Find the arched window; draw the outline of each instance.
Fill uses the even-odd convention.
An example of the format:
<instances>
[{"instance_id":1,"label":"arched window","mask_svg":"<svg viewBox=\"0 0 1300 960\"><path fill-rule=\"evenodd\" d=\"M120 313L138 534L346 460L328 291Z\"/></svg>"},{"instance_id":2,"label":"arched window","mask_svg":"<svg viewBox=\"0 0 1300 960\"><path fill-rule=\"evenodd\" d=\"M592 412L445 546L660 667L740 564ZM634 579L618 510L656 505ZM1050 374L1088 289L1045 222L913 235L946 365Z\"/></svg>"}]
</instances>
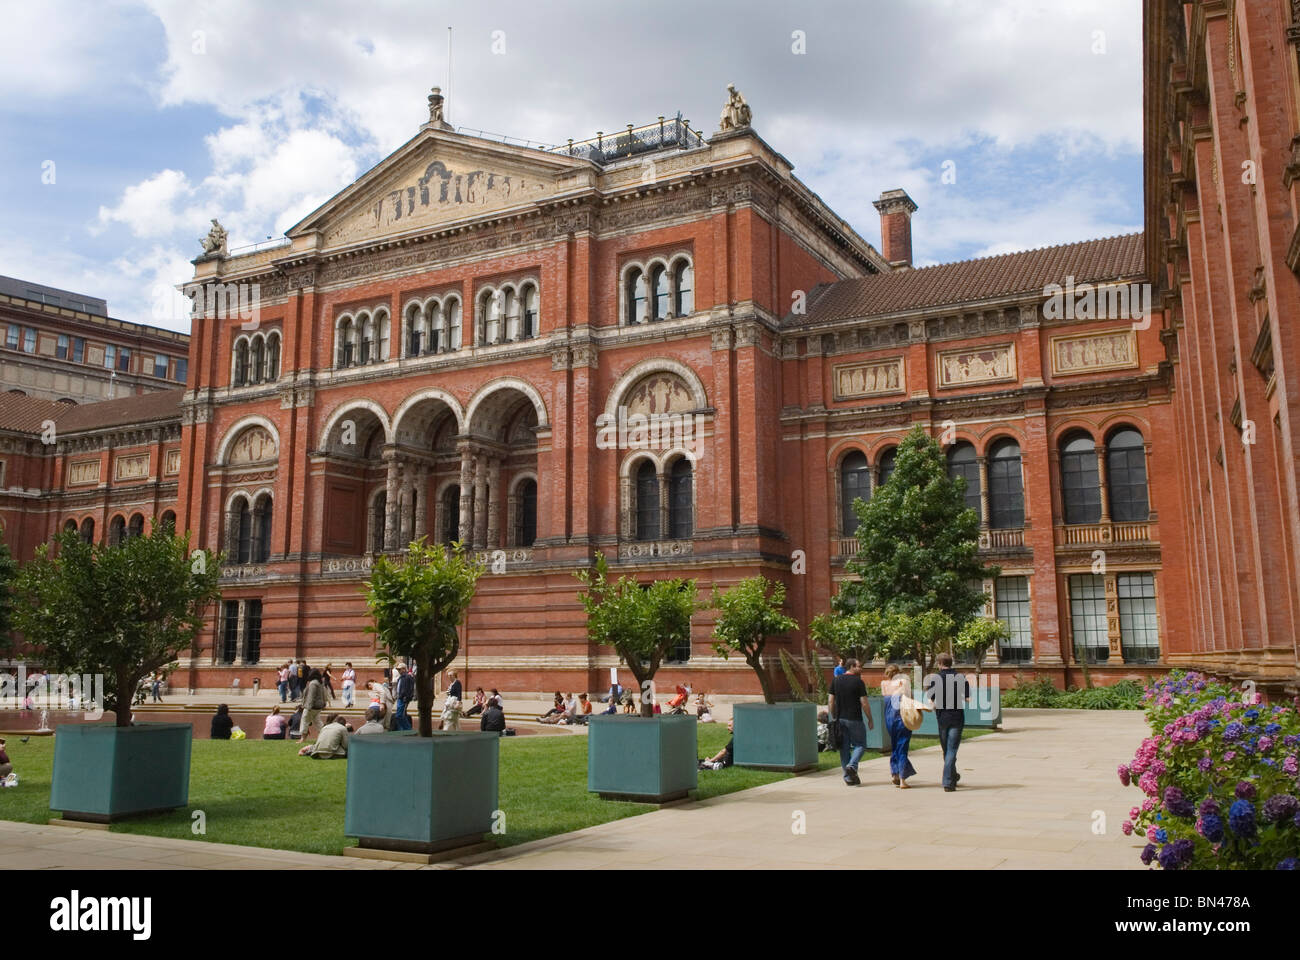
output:
<instances>
[{"instance_id":1,"label":"arched window","mask_svg":"<svg viewBox=\"0 0 1300 960\"><path fill-rule=\"evenodd\" d=\"M883 452L880 457L877 468L877 488L884 485L888 481L894 470L897 457L897 448L893 447Z\"/></svg>"},{"instance_id":2,"label":"arched window","mask_svg":"<svg viewBox=\"0 0 1300 960\"><path fill-rule=\"evenodd\" d=\"M693 469L690 460L684 456L673 462L670 472L668 485L669 503L669 536L674 539L686 539L693 536Z\"/></svg>"},{"instance_id":3,"label":"arched window","mask_svg":"<svg viewBox=\"0 0 1300 960\"><path fill-rule=\"evenodd\" d=\"M406 355L412 357L420 355L423 345L423 327L424 323L421 310L418 304L412 304L407 308L406 317L406 325L408 333Z\"/></svg>"},{"instance_id":4,"label":"arched window","mask_svg":"<svg viewBox=\"0 0 1300 960\"><path fill-rule=\"evenodd\" d=\"M74 519L68 519L63 526L63 532L76 532L78 528L77 523Z\"/></svg>"},{"instance_id":5,"label":"arched window","mask_svg":"<svg viewBox=\"0 0 1300 960\"><path fill-rule=\"evenodd\" d=\"M521 339L520 298L513 288L508 288L503 292L505 324L504 340L511 342Z\"/></svg>"},{"instance_id":6,"label":"arched window","mask_svg":"<svg viewBox=\"0 0 1300 960\"><path fill-rule=\"evenodd\" d=\"M459 299L452 299L446 304L447 328L447 350L459 350L462 345L462 328L461 307Z\"/></svg>"},{"instance_id":7,"label":"arched window","mask_svg":"<svg viewBox=\"0 0 1300 960\"><path fill-rule=\"evenodd\" d=\"M501 332L501 321L502 297L500 293L490 290L485 290L479 299L479 324L482 337L481 341L482 345L492 345L500 342Z\"/></svg>"},{"instance_id":8,"label":"arched window","mask_svg":"<svg viewBox=\"0 0 1300 960\"><path fill-rule=\"evenodd\" d=\"M516 508L514 538L514 545L520 547L532 546L536 538L537 506L537 483L530 478L520 482L516 491Z\"/></svg>"},{"instance_id":9,"label":"arched window","mask_svg":"<svg viewBox=\"0 0 1300 960\"><path fill-rule=\"evenodd\" d=\"M122 545L125 537L125 519L119 515L113 517L110 523L108 539L108 545L116 547Z\"/></svg>"},{"instance_id":10,"label":"arched window","mask_svg":"<svg viewBox=\"0 0 1300 960\"><path fill-rule=\"evenodd\" d=\"M278 332L274 332L267 337L267 380L278 380L280 373L280 354L281 338Z\"/></svg>"},{"instance_id":11,"label":"arched window","mask_svg":"<svg viewBox=\"0 0 1300 960\"><path fill-rule=\"evenodd\" d=\"M428 334L424 337L423 352L430 355L446 348L444 324L444 311L442 306L439 302L435 301L428 305L424 314L424 325Z\"/></svg>"},{"instance_id":12,"label":"arched window","mask_svg":"<svg viewBox=\"0 0 1300 960\"><path fill-rule=\"evenodd\" d=\"M387 310L381 310L376 315L376 344L373 361L377 362L389 359L390 323L390 318Z\"/></svg>"},{"instance_id":13,"label":"arched window","mask_svg":"<svg viewBox=\"0 0 1300 960\"><path fill-rule=\"evenodd\" d=\"M252 515L247 499L240 498L236 509L235 530L236 538L235 551L236 563L241 564L249 563L252 553Z\"/></svg>"},{"instance_id":14,"label":"arched window","mask_svg":"<svg viewBox=\"0 0 1300 960\"><path fill-rule=\"evenodd\" d=\"M1112 432L1107 443L1107 481L1111 520L1119 522L1143 522L1149 520L1149 509L1144 446L1141 434L1131 427L1124 427Z\"/></svg>"},{"instance_id":15,"label":"arched window","mask_svg":"<svg viewBox=\"0 0 1300 960\"><path fill-rule=\"evenodd\" d=\"M1076 433L1067 437L1061 448L1060 463L1064 524L1088 524L1100 522L1101 506L1097 455L1092 437L1084 433Z\"/></svg>"},{"instance_id":16,"label":"arched window","mask_svg":"<svg viewBox=\"0 0 1300 960\"><path fill-rule=\"evenodd\" d=\"M670 315L670 298L669 275L666 268L661 265L657 265L652 269L651 282L654 297L652 316L652 320L662 320Z\"/></svg>"},{"instance_id":17,"label":"arched window","mask_svg":"<svg viewBox=\"0 0 1300 960\"><path fill-rule=\"evenodd\" d=\"M688 260L683 259L675 262L673 281L675 303L673 310L674 315L678 317L686 316L694 312L693 283L693 268Z\"/></svg>"},{"instance_id":18,"label":"arched window","mask_svg":"<svg viewBox=\"0 0 1300 960\"><path fill-rule=\"evenodd\" d=\"M443 511L443 518L442 541L447 544L461 540L459 529L460 519L460 505L461 493L459 485L453 484L445 489L442 495Z\"/></svg>"},{"instance_id":19,"label":"arched window","mask_svg":"<svg viewBox=\"0 0 1300 960\"><path fill-rule=\"evenodd\" d=\"M947 456L949 473L954 479L965 478L964 500L967 507L975 510L977 516L981 516L980 473L975 450L971 443L963 441L955 444L949 449Z\"/></svg>"},{"instance_id":20,"label":"arched window","mask_svg":"<svg viewBox=\"0 0 1300 960\"><path fill-rule=\"evenodd\" d=\"M88 544L94 542L95 534L95 523L93 518L86 517L82 522L80 526L80 538L83 542Z\"/></svg>"},{"instance_id":21,"label":"arched window","mask_svg":"<svg viewBox=\"0 0 1300 960\"><path fill-rule=\"evenodd\" d=\"M249 381L249 346L247 340L241 338L235 348L235 362L232 382L232 386L245 386Z\"/></svg>"},{"instance_id":22,"label":"arched window","mask_svg":"<svg viewBox=\"0 0 1300 960\"><path fill-rule=\"evenodd\" d=\"M356 325L352 318L346 318L341 323L339 329L339 345L338 366L342 368L350 367L356 360Z\"/></svg>"},{"instance_id":23,"label":"arched window","mask_svg":"<svg viewBox=\"0 0 1300 960\"><path fill-rule=\"evenodd\" d=\"M250 354L250 375L249 379L251 383L261 383L265 378L265 346L264 339L260 336L252 338Z\"/></svg>"},{"instance_id":24,"label":"arched window","mask_svg":"<svg viewBox=\"0 0 1300 960\"><path fill-rule=\"evenodd\" d=\"M144 518L141 514L137 513L131 516L128 527L127 533L128 537L133 538L142 536L144 532Z\"/></svg>"},{"instance_id":25,"label":"arched window","mask_svg":"<svg viewBox=\"0 0 1300 960\"><path fill-rule=\"evenodd\" d=\"M255 514L256 528L254 541L252 547L252 562L263 563L267 561L270 555L271 538L273 519L273 502L270 495L265 495L259 502Z\"/></svg>"},{"instance_id":26,"label":"arched window","mask_svg":"<svg viewBox=\"0 0 1300 960\"><path fill-rule=\"evenodd\" d=\"M176 523L176 514L172 510L168 510L163 513L159 522L162 529L170 529L174 534Z\"/></svg>"},{"instance_id":27,"label":"arched window","mask_svg":"<svg viewBox=\"0 0 1300 960\"><path fill-rule=\"evenodd\" d=\"M636 475L635 489L636 495L636 540L657 540L660 535L660 510L659 479L653 462L646 460L639 465Z\"/></svg>"},{"instance_id":28,"label":"arched window","mask_svg":"<svg viewBox=\"0 0 1300 960\"><path fill-rule=\"evenodd\" d=\"M524 288L523 307L523 329L522 338L529 339L537 337L539 333L539 296L537 287L530 284Z\"/></svg>"},{"instance_id":29,"label":"arched window","mask_svg":"<svg viewBox=\"0 0 1300 960\"><path fill-rule=\"evenodd\" d=\"M1015 529L1024 527L1024 503L1021 452L1018 443L1011 439L1001 439L992 446L989 456L989 493L990 527L998 529Z\"/></svg>"},{"instance_id":30,"label":"arched window","mask_svg":"<svg viewBox=\"0 0 1300 960\"><path fill-rule=\"evenodd\" d=\"M361 321L361 337L359 361L362 365L372 361L375 342L375 325L374 320L370 315L364 314Z\"/></svg>"},{"instance_id":31,"label":"arched window","mask_svg":"<svg viewBox=\"0 0 1300 960\"><path fill-rule=\"evenodd\" d=\"M852 503L859 498L866 502L870 497L870 471L866 455L859 451L853 451L846 455L841 463L840 475L841 497L841 537L852 537L857 534L858 520Z\"/></svg>"},{"instance_id":32,"label":"arched window","mask_svg":"<svg viewBox=\"0 0 1300 960\"><path fill-rule=\"evenodd\" d=\"M641 268L636 268L628 272L626 283L626 311L628 324L642 323L646 320L647 302L646 276Z\"/></svg>"}]
</instances>

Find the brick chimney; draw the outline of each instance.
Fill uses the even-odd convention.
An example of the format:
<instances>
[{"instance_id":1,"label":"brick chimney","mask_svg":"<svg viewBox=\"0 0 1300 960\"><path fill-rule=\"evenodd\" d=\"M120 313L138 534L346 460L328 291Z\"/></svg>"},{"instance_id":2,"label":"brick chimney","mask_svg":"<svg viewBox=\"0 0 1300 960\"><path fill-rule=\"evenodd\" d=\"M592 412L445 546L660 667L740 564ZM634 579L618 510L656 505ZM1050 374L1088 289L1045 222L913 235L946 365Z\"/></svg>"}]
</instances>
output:
<instances>
[{"instance_id":1,"label":"brick chimney","mask_svg":"<svg viewBox=\"0 0 1300 960\"><path fill-rule=\"evenodd\" d=\"M918 208L903 188L882 192L880 199L873 203L880 215L883 258L897 268L911 268L912 262L911 216Z\"/></svg>"}]
</instances>

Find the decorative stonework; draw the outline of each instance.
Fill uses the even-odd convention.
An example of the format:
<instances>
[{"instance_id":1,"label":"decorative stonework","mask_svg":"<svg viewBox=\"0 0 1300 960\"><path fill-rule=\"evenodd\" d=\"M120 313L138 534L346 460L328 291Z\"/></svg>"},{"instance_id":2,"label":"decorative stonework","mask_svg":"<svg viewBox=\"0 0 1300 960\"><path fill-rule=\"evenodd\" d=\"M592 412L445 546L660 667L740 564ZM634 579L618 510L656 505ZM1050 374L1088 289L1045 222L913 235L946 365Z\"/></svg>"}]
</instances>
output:
<instances>
[{"instance_id":1,"label":"decorative stonework","mask_svg":"<svg viewBox=\"0 0 1300 960\"><path fill-rule=\"evenodd\" d=\"M713 350L717 351L730 349L732 342L732 331L728 326L720 329L716 329L711 332L711 346Z\"/></svg>"},{"instance_id":2,"label":"decorative stonework","mask_svg":"<svg viewBox=\"0 0 1300 960\"><path fill-rule=\"evenodd\" d=\"M881 361L835 366L834 371L834 396L838 400L887 395L904 392L904 362L901 356Z\"/></svg>"},{"instance_id":3,"label":"decorative stonework","mask_svg":"<svg viewBox=\"0 0 1300 960\"><path fill-rule=\"evenodd\" d=\"M181 466L181 451L177 449L166 451L165 458L164 475L168 476L179 475Z\"/></svg>"},{"instance_id":4,"label":"decorative stonework","mask_svg":"<svg viewBox=\"0 0 1300 960\"><path fill-rule=\"evenodd\" d=\"M118 456L114 463L114 481L124 481L142 479L148 476L149 460L149 455L145 453L126 456Z\"/></svg>"},{"instance_id":5,"label":"decorative stonework","mask_svg":"<svg viewBox=\"0 0 1300 960\"><path fill-rule=\"evenodd\" d=\"M760 339L760 328L758 323L751 322L737 324L735 328L735 344L737 348L754 346L758 344Z\"/></svg>"},{"instance_id":6,"label":"decorative stonework","mask_svg":"<svg viewBox=\"0 0 1300 960\"><path fill-rule=\"evenodd\" d=\"M75 462L70 464L68 470L68 486L98 483L100 475L100 460L96 459Z\"/></svg>"},{"instance_id":7,"label":"decorative stonework","mask_svg":"<svg viewBox=\"0 0 1300 960\"><path fill-rule=\"evenodd\" d=\"M1135 332L1130 327L1079 336L1059 336L1051 338L1051 362L1053 375L1058 377L1112 370L1137 368L1139 364Z\"/></svg>"},{"instance_id":8,"label":"decorative stonework","mask_svg":"<svg viewBox=\"0 0 1300 960\"><path fill-rule=\"evenodd\" d=\"M975 384L1017 380L1017 370L1014 343L995 346L945 352L939 354L939 387L957 387Z\"/></svg>"},{"instance_id":9,"label":"decorative stonework","mask_svg":"<svg viewBox=\"0 0 1300 960\"><path fill-rule=\"evenodd\" d=\"M278 454L274 438L264 427L254 425L244 430L232 445L226 462L231 465L258 463L275 460Z\"/></svg>"},{"instance_id":10,"label":"decorative stonework","mask_svg":"<svg viewBox=\"0 0 1300 960\"><path fill-rule=\"evenodd\" d=\"M624 402L628 413L649 415L690 412L696 408L690 387L678 376L665 372L656 372L642 379L625 395Z\"/></svg>"},{"instance_id":11,"label":"decorative stonework","mask_svg":"<svg viewBox=\"0 0 1300 960\"><path fill-rule=\"evenodd\" d=\"M688 556L693 553L693 542L688 540L673 540L669 541L627 541L619 543L619 560L647 560Z\"/></svg>"}]
</instances>

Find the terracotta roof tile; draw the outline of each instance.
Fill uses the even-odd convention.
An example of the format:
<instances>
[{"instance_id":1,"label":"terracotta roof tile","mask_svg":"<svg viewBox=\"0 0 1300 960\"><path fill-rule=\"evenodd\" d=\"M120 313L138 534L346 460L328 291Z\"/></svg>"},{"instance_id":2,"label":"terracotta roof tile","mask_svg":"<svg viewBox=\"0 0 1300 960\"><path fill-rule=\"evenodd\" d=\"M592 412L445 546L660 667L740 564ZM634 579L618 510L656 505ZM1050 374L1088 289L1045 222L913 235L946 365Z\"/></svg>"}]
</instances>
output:
<instances>
[{"instance_id":1,"label":"terracotta roof tile","mask_svg":"<svg viewBox=\"0 0 1300 960\"><path fill-rule=\"evenodd\" d=\"M66 433L177 418L181 415L179 405L184 393L182 388L173 389L90 403L73 407L58 422L61 433Z\"/></svg>"},{"instance_id":2,"label":"terracotta roof tile","mask_svg":"<svg viewBox=\"0 0 1300 960\"><path fill-rule=\"evenodd\" d=\"M1143 233L1087 241L836 282L820 288L806 316L786 317L786 326L800 326L844 319L886 315L916 309L979 301L1042 291L1048 283L1064 283L1066 276L1074 276L1077 282L1112 280L1140 275L1144 269Z\"/></svg>"},{"instance_id":3,"label":"terracotta roof tile","mask_svg":"<svg viewBox=\"0 0 1300 960\"><path fill-rule=\"evenodd\" d=\"M73 404L61 403L43 398L34 397L8 392L0 393L0 430L39 434L42 430L42 424L47 420L53 420L57 423L75 408Z\"/></svg>"}]
</instances>

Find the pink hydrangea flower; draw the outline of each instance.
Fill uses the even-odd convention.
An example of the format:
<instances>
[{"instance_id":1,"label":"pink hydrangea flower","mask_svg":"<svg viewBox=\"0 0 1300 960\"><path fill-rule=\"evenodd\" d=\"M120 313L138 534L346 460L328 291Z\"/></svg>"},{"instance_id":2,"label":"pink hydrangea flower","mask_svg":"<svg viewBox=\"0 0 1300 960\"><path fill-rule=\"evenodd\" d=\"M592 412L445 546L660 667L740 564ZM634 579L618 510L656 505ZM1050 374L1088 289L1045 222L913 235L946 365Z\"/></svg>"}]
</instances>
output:
<instances>
[{"instance_id":1,"label":"pink hydrangea flower","mask_svg":"<svg viewBox=\"0 0 1300 960\"><path fill-rule=\"evenodd\" d=\"M1132 823L1126 820L1121 824L1121 829L1125 836L1132 834L1134 828Z\"/></svg>"}]
</instances>

